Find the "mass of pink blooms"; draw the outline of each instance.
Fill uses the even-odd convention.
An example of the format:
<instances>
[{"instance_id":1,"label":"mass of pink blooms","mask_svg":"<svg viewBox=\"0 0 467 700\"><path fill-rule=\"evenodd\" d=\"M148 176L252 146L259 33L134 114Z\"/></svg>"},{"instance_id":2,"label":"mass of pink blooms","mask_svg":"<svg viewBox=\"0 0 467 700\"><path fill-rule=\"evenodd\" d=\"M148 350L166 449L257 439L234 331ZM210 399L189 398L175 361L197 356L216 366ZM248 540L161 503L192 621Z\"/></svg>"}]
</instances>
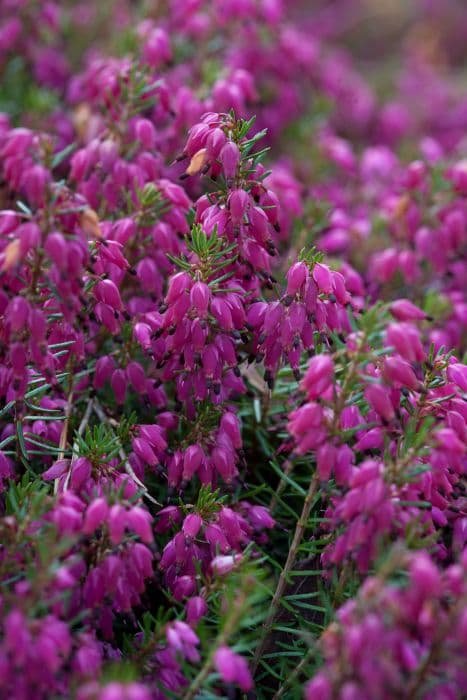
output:
<instances>
[{"instance_id":1,"label":"mass of pink blooms","mask_svg":"<svg viewBox=\"0 0 467 700\"><path fill-rule=\"evenodd\" d=\"M462 0L381 3L361 0L165 0L161 2L0 0L0 700L208 700L216 698L335 700L455 700L467 697L467 176L467 12Z\"/></svg>"}]
</instances>

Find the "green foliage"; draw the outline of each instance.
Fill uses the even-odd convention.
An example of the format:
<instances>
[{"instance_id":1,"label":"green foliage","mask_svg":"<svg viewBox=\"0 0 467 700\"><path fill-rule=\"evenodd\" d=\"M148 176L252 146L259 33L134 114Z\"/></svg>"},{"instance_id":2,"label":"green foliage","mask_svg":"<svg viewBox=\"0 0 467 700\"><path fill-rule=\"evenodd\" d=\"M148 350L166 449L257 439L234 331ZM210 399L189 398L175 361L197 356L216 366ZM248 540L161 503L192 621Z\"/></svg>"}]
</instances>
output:
<instances>
[{"instance_id":1,"label":"green foliage","mask_svg":"<svg viewBox=\"0 0 467 700\"><path fill-rule=\"evenodd\" d=\"M311 268L317 263L324 261L324 253L317 250L315 246L310 247L312 248L302 248L298 255L298 260L301 261L306 262L309 266Z\"/></svg>"},{"instance_id":2,"label":"green foliage","mask_svg":"<svg viewBox=\"0 0 467 700\"><path fill-rule=\"evenodd\" d=\"M120 448L120 443L119 439L109 427L103 424L101 424L91 427L87 426L83 437L77 433L75 437L78 453L83 456L89 459L93 465L98 466L103 463L109 462L118 455Z\"/></svg>"},{"instance_id":3,"label":"green foliage","mask_svg":"<svg viewBox=\"0 0 467 700\"><path fill-rule=\"evenodd\" d=\"M201 224L194 224L191 231L191 235L186 237L186 244L189 251L194 254L197 258L177 257L167 254L170 260L180 268L193 273L199 271L204 279L212 287L216 287L216 291L220 292L218 285L231 277L230 273L220 274L221 270L230 266L236 259L237 255L232 252L236 249L236 244L226 245L224 240L218 233L216 226L208 237Z\"/></svg>"},{"instance_id":4,"label":"green foliage","mask_svg":"<svg viewBox=\"0 0 467 700\"><path fill-rule=\"evenodd\" d=\"M153 225L170 209L170 203L164 199L163 195L153 183L148 183L141 189L137 189L138 204L135 206L130 192L125 192L127 203L127 208L129 213L135 212L137 223L142 227L149 227Z\"/></svg>"},{"instance_id":5,"label":"green foliage","mask_svg":"<svg viewBox=\"0 0 467 700\"><path fill-rule=\"evenodd\" d=\"M221 498L219 490L212 491L211 487L208 485L202 485L199 490L195 508L196 512L200 514L203 519L206 520L213 516L220 508L224 499L225 498ZM179 503L183 508L183 502Z\"/></svg>"},{"instance_id":6,"label":"green foliage","mask_svg":"<svg viewBox=\"0 0 467 700\"><path fill-rule=\"evenodd\" d=\"M14 515L19 521L23 521L27 518L35 519L44 513L46 509L46 497L50 491L50 487L43 480L37 479L31 479L26 473L20 481L11 481L5 497L6 509L7 515Z\"/></svg>"},{"instance_id":7,"label":"green foliage","mask_svg":"<svg viewBox=\"0 0 467 700\"><path fill-rule=\"evenodd\" d=\"M24 113L34 117L40 123L41 118L49 113L58 106L58 97L56 93L39 86L33 80L24 58L18 55L11 58L3 69L2 79L0 81L0 112L5 112L10 115L15 123Z\"/></svg>"}]
</instances>

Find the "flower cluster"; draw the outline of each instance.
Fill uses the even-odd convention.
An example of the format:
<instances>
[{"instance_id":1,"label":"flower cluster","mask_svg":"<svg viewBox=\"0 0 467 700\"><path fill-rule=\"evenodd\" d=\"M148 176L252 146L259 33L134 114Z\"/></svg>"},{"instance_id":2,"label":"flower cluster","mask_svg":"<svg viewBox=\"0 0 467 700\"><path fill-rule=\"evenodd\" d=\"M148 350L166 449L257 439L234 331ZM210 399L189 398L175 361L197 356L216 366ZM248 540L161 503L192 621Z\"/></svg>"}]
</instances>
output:
<instances>
[{"instance_id":1,"label":"flower cluster","mask_svg":"<svg viewBox=\"0 0 467 700\"><path fill-rule=\"evenodd\" d=\"M466 644L465 611L460 612L465 603L465 552L460 562L441 572L425 552L407 556L405 579L401 582L387 581L383 575L368 578L355 599L347 603L338 610L335 622L324 633L321 641L325 660L324 668L306 686L306 699L383 698L402 697L455 697L465 692L467 681L463 662Z\"/></svg>"},{"instance_id":2,"label":"flower cluster","mask_svg":"<svg viewBox=\"0 0 467 700\"><path fill-rule=\"evenodd\" d=\"M304 683L306 698L455 698L467 693L462 663L466 632L465 549L467 538L466 324L467 166L463 157L467 106L458 78L467 34L456 1L415 3L400 16L384 6L375 36L355 27L367 26L365 3L267 0L173 0L155 5L119 0L98 4L0 0L0 361L0 687L13 700L54 697L82 700L155 700L234 696L300 697ZM399 21L405 29L399 75L389 96L385 78L372 74L372 52L380 31L391 46Z\"/></svg>"},{"instance_id":3,"label":"flower cluster","mask_svg":"<svg viewBox=\"0 0 467 700\"><path fill-rule=\"evenodd\" d=\"M455 522L462 512L463 493L462 482L467 452L465 422L467 417L463 395L467 375L465 366L440 354L428 356L422 345L419 330L413 320L407 320L380 324L373 318L366 318L361 330L349 336L348 343L334 354L348 359L336 377L336 362L331 355L316 355L310 362L301 384L308 401L290 413L288 428L294 438L297 454L314 451L316 463L316 478L330 489L326 515L332 536L323 554L323 563L340 566L347 560L355 561L360 571L366 571L382 546L411 527L411 536L437 535L439 543L438 555L443 559L449 556L443 540L443 527L449 524L458 534L452 544L459 552L465 544L465 537L459 536L463 526ZM423 320L423 312L406 300L399 300L390 306L391 314L397 318Z\"/></svg>"}]
</instances>

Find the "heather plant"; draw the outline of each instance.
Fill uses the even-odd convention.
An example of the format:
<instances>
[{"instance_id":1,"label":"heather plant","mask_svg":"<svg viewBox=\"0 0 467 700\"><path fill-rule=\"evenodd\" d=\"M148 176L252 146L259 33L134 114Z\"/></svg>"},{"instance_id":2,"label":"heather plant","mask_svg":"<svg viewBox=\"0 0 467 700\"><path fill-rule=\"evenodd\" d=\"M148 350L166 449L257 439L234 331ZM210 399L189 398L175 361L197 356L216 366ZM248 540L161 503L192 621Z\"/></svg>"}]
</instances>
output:
<instances>
[{"instance_id":1,"label":"heather plant","mask_svg":"<svg viewBox=\"0 0 467 700\"><path fill-rule=\"evenodd\" d=\"M367 18L365 3L340 0L332 5L274 0L167 2L46 3L0 1L0 542L0 698L28 699L139 700L234 698L353 700L451 700L465 696L467 504L466 241L467 237L466 96L458 84L465 27L454 0L439 8L415 0L401 16L382 7L377 31L392 46L391 21L404 32L397 77L388 93L386 72L395 67L371 55L374 36L354 27Z\"/></svg>"}]
</instances>

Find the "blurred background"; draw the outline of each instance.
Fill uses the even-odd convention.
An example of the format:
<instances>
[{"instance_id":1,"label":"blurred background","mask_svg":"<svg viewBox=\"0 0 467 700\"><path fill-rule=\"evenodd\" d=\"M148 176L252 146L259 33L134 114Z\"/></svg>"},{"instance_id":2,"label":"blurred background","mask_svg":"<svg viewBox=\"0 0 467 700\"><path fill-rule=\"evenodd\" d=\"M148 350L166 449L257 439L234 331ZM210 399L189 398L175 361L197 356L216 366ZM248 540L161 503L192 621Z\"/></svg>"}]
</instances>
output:
<instances>
[{"instance_id":1,"label":"blurred background","mask_svg":"<svg viewBox=\"0 0 467 700\"><path fill-rule=\"evenodd\" d=\"M292 127L296 145L300 148L302 126L309 132L309 116L334 113L332 126L339 135L358 141L363 134L366 140L404 145L404 136L423 132L438 139L449 152L461 142L467 126L467 100L464 93L467 74L467 8L465 0L103 0L97 3L77 1L0 0L0 111L6 112L16 123L33 126L48 125L43 120L63 110L64 98L72 109L80 100L76 93L76 78L100 57L140 57L148 27L157 34L159 26L171 37L166 60L152 65L159 72L170 71L187 84L191 81L195 95L202 100L201 83L208 89L223 81L228 82L234 69L247 70L254 80L256 92L242 108L247 115L258 114L258 126L268 127L271 143L283 129ZM236 107L234 96L224 100L226 108ZM306 125L299 125L300 115L308 114ZM285 114L280 118L280 103Z\"/></svg>"}]
</instances>

